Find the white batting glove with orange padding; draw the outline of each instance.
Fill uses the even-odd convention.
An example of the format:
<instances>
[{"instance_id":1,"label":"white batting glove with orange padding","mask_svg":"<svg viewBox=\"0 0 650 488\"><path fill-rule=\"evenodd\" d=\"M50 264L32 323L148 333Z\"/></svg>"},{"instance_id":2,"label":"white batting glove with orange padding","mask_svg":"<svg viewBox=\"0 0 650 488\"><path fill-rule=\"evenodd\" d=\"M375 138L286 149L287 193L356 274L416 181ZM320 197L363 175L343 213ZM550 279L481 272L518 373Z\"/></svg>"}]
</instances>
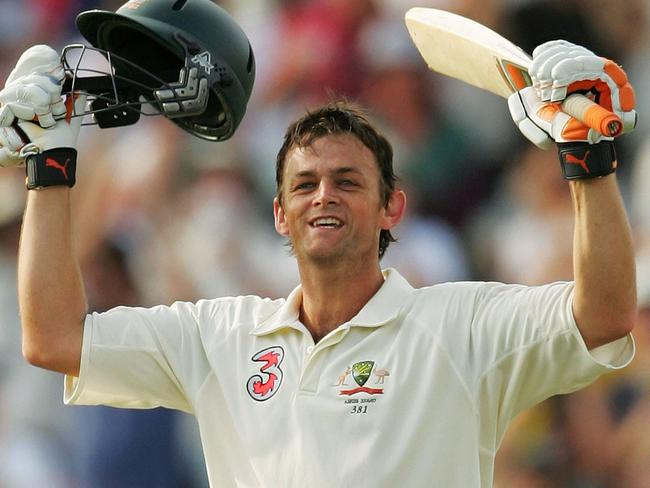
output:
<instances>
[{"instance_id":1,"label":"white batting glove with orange padding","mask_svg":"<svg viewBox=\"0 0 650 488\"><path fill-rule=\"evenodd\" d=\"M562 111L561 104L568 96L578 93L585 96L617 116L622 123L622 130L618 135L629 132L636 126L636 119L634 90L630 84L624 71L612 61L597 56L586 48L561 40L547 42L537 47L533 53L533 59L528 71L534 84L510 96L508 102L511 115L524 135L535 144L545 149L551 147L553 142L562 143L583 141L593 144L606 140L612 140L613 136L591 129L581 122Z\"/></svg>"},{"instance_id":2,"label":"white batting glove with orange padding","mask_svg":"<svg viewBox=\"0 0 650 488\"><path fill-rule=\"evenodd\" d=\"M511 95L508 100L511 115L521 132L537 146L547 149L557 142L564 177L568 179L598 177L607 175L616 169L616 156L612 142L615 136L632 131L636 124L636 118L634 92L623 69L611 61L600 57L585 48L564 40L546 42L535 49L529 71L533 85ZM590 105L584 98L572 96L579 93L597 104L596 111L607 110L610 116L600 131L590 127L562 110L570 104ZM621 130L612 133L607 130L612 122Z\"/></svg>"}]
</instances>

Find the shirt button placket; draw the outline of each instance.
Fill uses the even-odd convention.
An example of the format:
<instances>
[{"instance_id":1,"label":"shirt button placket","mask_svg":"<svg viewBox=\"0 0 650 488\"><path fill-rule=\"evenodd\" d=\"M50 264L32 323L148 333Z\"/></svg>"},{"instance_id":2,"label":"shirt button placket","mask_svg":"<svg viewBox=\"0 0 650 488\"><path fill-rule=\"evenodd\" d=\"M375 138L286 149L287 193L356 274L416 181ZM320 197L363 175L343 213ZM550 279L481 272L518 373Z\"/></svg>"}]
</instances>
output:
<instances>
[{"instance_id":1,"label":"shirt button placket","mask_svg":"<svg viewBox=\"0 0 650 488\"><path fill-rule=\"evenodd\" d=\"M323 350L332 346L340 342L345 335L349 332L349 327L345 327L340 329L334 334L318 344L318 351L315 351L316 347L312 344L305 348L305 354L306 356L300 381L299 391L304 394L315 394L317 389L321 371L323 366L322 361L319 361L317 357Z\"/></svg>"}]
</instances>

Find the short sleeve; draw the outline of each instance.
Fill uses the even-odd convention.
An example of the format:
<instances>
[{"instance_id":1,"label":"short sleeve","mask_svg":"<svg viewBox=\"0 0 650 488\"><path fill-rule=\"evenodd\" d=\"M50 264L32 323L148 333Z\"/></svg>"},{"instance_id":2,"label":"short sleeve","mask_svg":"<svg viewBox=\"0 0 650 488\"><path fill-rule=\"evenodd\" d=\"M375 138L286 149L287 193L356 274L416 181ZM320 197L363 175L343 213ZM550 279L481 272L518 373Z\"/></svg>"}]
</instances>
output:
<instances>
[{"instance_id":1,"label":"short sleeve","mask_svg":"<svg viewBox=\"0 0 650 488\"><path fill-rule=\"evenodd\" d=\"M193 304L179 302L171 306L162 306L147 308L118 307L103 313L92 313L85 318L80 373L78 378L66 376L65 381L64 400L66 404L85 405L105 405L127 408L153 408L159 406L192 412L192 406L187 398L192 398L191 390L196 389L206 376L209 370L199 332Z\"/></svg>"},{"instance_id":2,"label":"short sleeve","mask_svg":"<svg viewBox=\"0 0 650 488\"><path fill-rule=\"evenodd\" d=\"M573 392L588 385L604 373L625 367L632 360L635 350L634 340L630 335L590 351L586 346L573 316L572 305L574 285L571 281L535 287L497 284L487 284L477 294L472 332L476 353L479 357L475 364L483 365L483 369L476 368L475 372L478 376L475 390L482 414L487 416L499 432L495 433L499 439L510 420L519 412L553 395Z\"/></svg>"}]
</instances>

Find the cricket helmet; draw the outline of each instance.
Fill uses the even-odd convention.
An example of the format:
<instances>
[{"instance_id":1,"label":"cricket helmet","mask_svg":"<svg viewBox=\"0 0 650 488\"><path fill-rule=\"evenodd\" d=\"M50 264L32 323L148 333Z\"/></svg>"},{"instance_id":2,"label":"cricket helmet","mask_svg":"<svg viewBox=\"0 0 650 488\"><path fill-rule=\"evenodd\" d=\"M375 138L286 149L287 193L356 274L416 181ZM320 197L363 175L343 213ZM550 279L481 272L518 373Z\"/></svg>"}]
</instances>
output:
<instances>
[{"instance_id":1,"label":"cricket helmet","mask_svg":"<svg viewBox=\"0 0 650 488\"><path fill-rule=\"evenodd\" d=\"M93 49L83 46L69 46L64 49L63 62L77 91L83 92L86 85L88 95L96 95L87 113L94 113L100 127L126 125L138 120L140 114L151 115L140 109L143 102L149 105L183 129L200 138L217 141L229 138L243 119L254 82L255 72L254 56L248 38L241 28L225 10L209 0L129 0L115 12L96 10L83 12L75 19L79 31L88 42L107 59L109 67L110 90L106 82L94 84L79 73L83 64L78 58L74 64L66 61L66 49Z\"/></svg>"}]
</instances>

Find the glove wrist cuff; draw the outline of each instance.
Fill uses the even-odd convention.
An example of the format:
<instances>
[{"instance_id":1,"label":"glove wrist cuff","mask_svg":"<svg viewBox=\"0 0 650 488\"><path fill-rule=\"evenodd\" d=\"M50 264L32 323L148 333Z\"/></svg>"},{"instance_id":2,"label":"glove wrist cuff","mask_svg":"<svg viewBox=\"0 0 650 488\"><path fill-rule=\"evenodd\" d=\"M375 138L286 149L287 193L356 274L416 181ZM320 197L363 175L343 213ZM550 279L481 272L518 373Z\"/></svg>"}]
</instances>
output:
<instances>
[{"instance_id":1,"label":"glove wrist cuff","mask_svg":"<svg viewBox=\"0 0 650 488\"><path fill-rule=\"evenodd\" d=\"M596 144L591 144L584 142L558 143L558 149L559 159L563 177L568 180L575 179L585 179L602 177L612 173L616 170L617 163L616 154L613 142L609 141L604 141Z\"/></svg>"},{"instance_id":2,"label":"glove wrist cuff","mask_svg":"<svg viewBox=\"0 0 650 488\"><path fill-rule=\"evenodd\" d=\"M30 155L26 159L26 167L27 171L26 186L28 190L39 189L52 186L64 186L73 187L76 181L76 167L77 151L73 148L56 148Z\"/></svg>"}]
</instances>

